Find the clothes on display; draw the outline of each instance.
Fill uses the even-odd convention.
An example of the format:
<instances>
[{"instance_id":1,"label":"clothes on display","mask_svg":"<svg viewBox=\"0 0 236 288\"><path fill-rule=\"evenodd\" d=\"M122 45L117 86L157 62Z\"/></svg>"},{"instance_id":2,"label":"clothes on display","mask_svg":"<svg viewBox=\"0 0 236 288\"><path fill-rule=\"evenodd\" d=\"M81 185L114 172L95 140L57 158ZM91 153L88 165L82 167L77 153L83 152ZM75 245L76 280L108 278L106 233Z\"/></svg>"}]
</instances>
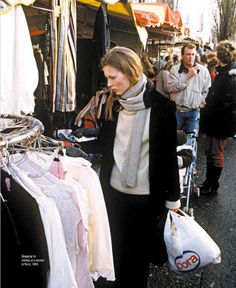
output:
<instances>
[{"instance_id":1,"label":"clothes on display","mask_svg":"<svg viewBox=\"0 0 236 288\"><path fill-rule=\"evenodd\" d=\"M0 113L9 114L21 114L21 112L28 113L32 113L34 110L34 90L36 89L38 81L38 72L36 62L34 57L32 45L28 27L23 9L21 5L18 5L11 8L7 13L3 14L0 13L0 63L0 77L1 81L0 86Z\"/></svg>"},{"instance_id":2,"label":"clothes on display","mask_svg":"<svg viewBox=\"0 0 236 288\"><path fill-rule=\"evenodd\" d=\"M77 100L78 108L81 108L87 105L90 100L96 93L99 90L105 85L106 81L102 71L100 67L100 61L102 57L106 54L110 47L110 40L109 19L107 11L107 6L105 3L101 3L97 12L95 21L94 25L94 29L93 38L78 38L77 41L77 61L78 65L77 74L76 84Z\"/></svg>"},{"instance_id":3,"label":"clothes on display","mask_svg":"<svg viewBox=\"0 0 236 288\"><path fill-rule=\"evenodd\" d=\"M38 205L41 213L41 216L47 241L48 250L50 266L50 271L47 286L38 286L41 287L51 287L49 288L57 287L61 287L61 285L72 287L77 287L75 279L66 248L61 220L58 210L55 204L55 202L41 193L38 187L27 177L26 177L25 173L21 173L18 168L13 165L11 170L11 174L15 176L14 181L18 180L20 185L37 200ZM26 270L27 274L21 276L23 277L22 281L26 281L31 278L31 270ZM26 257L33 257L38 254L33 254L30 248L27 252ZM33 233L30 226L27 231L26 235ZM36 258L35 262L40 261L45 261L44 257L43 259ZM10 179L8 186L12 186L12 180ZM40 239L35 240L40 246ZM16 262L17 267L22 263ZM25 209L20 212L24 214L26 209ZM11 272L11 266L7 267ZM2 230L3 236L6 232ZM10 255L6 254L7 259ZM13 217L13 223L16 221ZM61 264L61 263L63 263L63 268ZM29 288L33 286L31 285Z\"/></svg>"},{"instance_id":4,"label":"clothes on display","mask_svg":"<svg viewBox=\"0 0 236 288\"><path fill-rule=\"evenodd\" d=\"M89 101L94 90L92 78L93 73L94 65L93 57L90 56L93 55L94 51L94 40L92 39L82 39L78 38L77 41L77 46L78 50L77 57L77 63L78 67L77 71L76 88L77 100L78 108L80 109L86 105Z\"/></svg>"},{"instance_id":5,"label":"clothes on display","mask_svg":"<svg viewBox=\"0 0 236 288\"><path fill-rule=\"evenodd\" d=\"M93 94L91 95L95 95L96 91L100 90L102 85L103 86L104 86L106 82L105 77L101 69L100 68L100 62L101 58L105 56L106 52L109 50L110 46L110 36L109 23L109 19L107 11L107 4L103 3L102 2L97 12L96 18L94 26L94 33L93 38L95 46L95 57L94 61L93 82Z\"/></svg>"},{"instance_id":6,"label":"clothes on display","mask_svg":"<svg viewBox=\"0 0 236 288\"><path fill-rule=\"evenodd\" d=\"M16 271L16 276L19 286L30 288L94 288L94 281L101 277L111 281L115 280L113 257L109 222L100 181L90 162L81 157L68 157L65 150L62 156L52 152L52 148L41 143L41 133L53 137L51 122L52 118L47 112L57 112L62 114L73 113L76 108L77 35L76 26L76 0L52 0L50 10L46 9L50 19L51 53L51 59L44 57L42 43L37 42L33 48L30 36L32 32L26 21L25 13L19 1L5 14L0 14L0 59L1 63L0 74L1 83L0 88L0 113L14 115L33 113L45 126L40 131L33 130L29 135L27 130L24 138L20 132L15 139L21 138L21 142L9 142L10 138L5 139L5 135L10 126L0 127L0 168L3 191L1 198L3 204L1 211L4 223L1 230L3 237L2 245L4 268L2 272L5 287L14 287L12 271ZM94 35L94 41L101 46L104 39L99 37L107 36L109 32L106 11L106 5L102 3L98 18L102 23L105 35L97 31ZM100 51L98 46L96 50L96 63L93 67L98 75L98 63L109 47L110 41L109 36L106 40L105 50ZM18 130L17 123L11 131ZM4 138L4 146L2 146L2 133ZM32 8L44 9L33 5ZM70 137L77 138L72 133ZM48 100L49 94L52 99Z\"/></svg>"},{"instance_id":7,"label":"clothes on display","mask_svg":"<svg viewBox=\"0 0 236 288\"><path fill-rule=\"evenodd\" d=\"M3 197L7 202L11 215L10 219L14 228L12 233L9 227L3 226L2 234L6 235L4 244L9 248L2 247L4 254L4 259L8 264L5 268L5 281L10 281L11 261L6 259L15 259L14 264L17 268L24 287L41 287L59 288L63 287L88 288L94 288L93 282L101 276L111 281L115 280L111 242L110 229L103 195L99 179L96 173L91 167L91 163L84 159L79 157L60 156L56 153L49 154L34 151L23 154L19 153L12 155L6 169L2 169L2 185L4 189ZM30 259L30 270L22 267L25 261L23 257ZM30 214L37 215L40 225L33 222L35 217ZM29 286L23 284L29 277ZM7 243L9 234L13 240ZM19 247L15 243L19 239L20 243ZM2 214L7 215L6 208ZM30 279L38 284L33 285ZM33 269L37 263L37 269ZM21 273L22 268L24 273Z\"/></svg>"},{"instance_id":8,"label":"clothes on display","mask_svg":"<svg viewBox=\"0 0 236 288\"><path fill-rule=\"evenodd\" d=\"M3 287L14 287L13 282L17 277L17 283L23 287L46 287L47 281L47 276L50 269L48 250L44 229L37 202L34 197L33 197L7 173L1 170L1 191L4 201L1 206L2 217L1 220L2 250L3 254L2 256L3 270L1 274ZM14 271L15 278L11 276L13 271ZM34 266L32 260L35 260Z\"/></svg>"},{"instance_id":9,"label":"clothes on display","mask_svg":"<svg viewBox=\"0 0 236 288\"><path fill-rule=\"evenodd\" d=\"M76 59L76 0L62 0L60 3L61 12L58 17L55 13L51 13L51 34L52 56L52 68L53 72L52 93L52 111L70 112L75 110L76 104L76 93L75 89L76 85L76 72L77 68ZM53 11L57 6L57 1L53 0L52 3Z\"/></svg>"},{"instance_id":10,"label":"clothes on display","mask_svg":"<svg viewBox=\"0 0 236 288\"><path fill-rule=\"evenodd\" d=\"M35 91L34 92L35 97L38 99L47 101L47 87L49 84L48 78L49 76L49 72L48 67L46 61L44 61L44 56L41 49L38 46L34 46L33 48L35 60L36 60L38 70L39 74L39 78L38 85Z\"/></svg>"}]
</instances>

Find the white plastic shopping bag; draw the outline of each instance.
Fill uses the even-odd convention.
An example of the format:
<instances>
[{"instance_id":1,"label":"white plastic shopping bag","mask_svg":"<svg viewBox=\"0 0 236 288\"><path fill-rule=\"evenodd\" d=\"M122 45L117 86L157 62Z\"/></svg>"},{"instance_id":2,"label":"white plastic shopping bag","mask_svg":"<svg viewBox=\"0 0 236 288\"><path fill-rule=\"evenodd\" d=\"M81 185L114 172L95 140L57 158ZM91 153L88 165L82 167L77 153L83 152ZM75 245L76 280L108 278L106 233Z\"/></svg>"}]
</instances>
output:
<instances>
[{"instance_id":1,"label":"white plastic shopping bag","mask_svg":"<svg viewBox=\"0 0 236 288\"><path fill-rule=\"evenodd\" d=\"M208 264L212 263L216 264L221 262L221 253L219 248L217 245L204 229L192 218L181 210L177 213L169 210L166 221L164 231L164 238L166 246L168 257L168 261L171 269L178 273L187 272L204 266Z\"/></svg>"}]
</instances>

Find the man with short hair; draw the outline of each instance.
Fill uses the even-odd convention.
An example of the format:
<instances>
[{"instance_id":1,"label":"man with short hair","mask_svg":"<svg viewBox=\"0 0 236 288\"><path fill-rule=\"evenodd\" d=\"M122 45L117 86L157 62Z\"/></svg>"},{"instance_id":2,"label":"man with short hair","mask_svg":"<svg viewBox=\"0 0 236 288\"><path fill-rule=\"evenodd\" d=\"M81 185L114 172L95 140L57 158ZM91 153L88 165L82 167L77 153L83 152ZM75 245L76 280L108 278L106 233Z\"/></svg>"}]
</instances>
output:
<instances>
[{"instance_id":1,"label":"man with short hair","mask_svg":"<svg viewBox=\"0 0 236 288\"><path fill-rule=\"evenodd\" d=\"M181 52L182 58L180 63L172 67L170 71L169 78L170 91L176 94L176 100L177 109L176 113L177 123L177 128L183 130L187 133L193 133L197 135L199 128L200 109L205 105L205 99L207 95L209 88L211 85L211 80L210 75L207 68L200 64L195 62L196 53L196 46L191 43L187 43L182 47Z\"/></svg>"}]
</instances>

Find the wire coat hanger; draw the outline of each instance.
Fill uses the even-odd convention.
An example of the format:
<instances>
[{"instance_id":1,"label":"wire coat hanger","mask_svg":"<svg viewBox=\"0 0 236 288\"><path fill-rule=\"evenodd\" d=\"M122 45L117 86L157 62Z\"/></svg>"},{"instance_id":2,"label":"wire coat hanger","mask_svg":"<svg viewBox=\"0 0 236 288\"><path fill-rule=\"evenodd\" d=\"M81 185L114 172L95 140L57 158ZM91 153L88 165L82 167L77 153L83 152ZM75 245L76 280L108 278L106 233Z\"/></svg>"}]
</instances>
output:
<instances>
[{"instance_id":1,"label":"wire coat hanger","mask_svg":"<svg viewBox=\"0 0 236 288\"><path fill-rule=\"evenodd\" d=\"M28 6L34 9L40 10L52 13L54 13L56 17L60 17L59 16L61 12L61 7L59 5L55 6L55 9L54 10L38 6L32 5L30 6Z\"/></svg>"}]
</instances>

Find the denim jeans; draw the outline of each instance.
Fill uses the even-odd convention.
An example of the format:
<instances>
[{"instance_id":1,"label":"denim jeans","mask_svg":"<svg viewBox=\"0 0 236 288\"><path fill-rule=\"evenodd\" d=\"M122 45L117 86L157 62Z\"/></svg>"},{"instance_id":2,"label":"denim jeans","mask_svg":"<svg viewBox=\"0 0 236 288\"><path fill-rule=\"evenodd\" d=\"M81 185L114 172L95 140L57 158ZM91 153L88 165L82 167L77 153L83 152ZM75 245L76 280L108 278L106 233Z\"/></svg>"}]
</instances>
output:
<instances>
[{"instance_id":1,"label":"denim jeans","mask_svg":"<svg viewBox=\"0 0 236 288\"><path fill-rule=\"evenodd\" d=\"M193 133L197 136L198 135L199 127L200 111L197 109L193 109L190 111L186 112L182 112L178 110L176 111L177 129L182 130L184 130L187 134L192 133Z\"/></svg>"}]
</instances>

